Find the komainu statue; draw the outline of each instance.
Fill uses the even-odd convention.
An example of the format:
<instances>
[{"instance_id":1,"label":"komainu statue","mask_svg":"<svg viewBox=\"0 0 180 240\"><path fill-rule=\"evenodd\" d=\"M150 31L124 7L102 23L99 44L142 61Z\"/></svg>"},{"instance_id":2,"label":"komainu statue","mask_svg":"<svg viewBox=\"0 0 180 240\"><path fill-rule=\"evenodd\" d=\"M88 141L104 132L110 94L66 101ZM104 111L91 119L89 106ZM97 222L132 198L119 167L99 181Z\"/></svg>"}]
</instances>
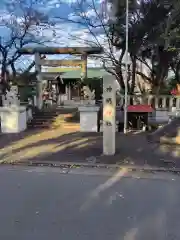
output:
<instances>
[{"instance_id":1,"label":"komainu statue","mask_svg":"<svg viewBox=\"0 0 180 240\"><path fill-rule=\"evenodd\" d=\"M83 90L84 98L88 100L94 100L95 98L95 90L91 91L89 87L87 86L83 86Z\"/></svg>"}]
</instances>

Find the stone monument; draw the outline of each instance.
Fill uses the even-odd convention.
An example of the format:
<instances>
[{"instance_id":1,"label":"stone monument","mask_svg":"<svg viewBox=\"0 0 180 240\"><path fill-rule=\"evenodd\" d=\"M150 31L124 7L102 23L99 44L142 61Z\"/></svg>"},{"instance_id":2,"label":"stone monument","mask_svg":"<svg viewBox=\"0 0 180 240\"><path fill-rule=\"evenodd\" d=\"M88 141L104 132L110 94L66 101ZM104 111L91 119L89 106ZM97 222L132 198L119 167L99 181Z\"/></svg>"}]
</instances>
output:
<instances>
[{"instance_id":1,"label":"stone monument","mask_svg":"<svg viewBox=\"0 0 180 240\"><path fill-rule=\"evenodd\" d=\"M112 76L107 75L103 77L103 154L106 155L114 155L115 153L116 146L115 142L116 132L116 87L115 82L116 84L116 79Z\"/></svg>"},{"instance_id":2,"label":"stone monument","mask_svg":"<svg viewBox=\"0 0 180 240\"><path fill-rule=\"evenodd\" d=\"M2 98L2 102L4 107L15 106L20 106L20 100L18 92L18 87L16 86L11 86L10 91L7 91L5 95Z\"/></svg>"},{"instance_id":3,"label":"stone monument","mask_svg":"<svg viewBox=\"0 0 180 240\"><path fill-rule=\"evenodd\" d=\"M6 94L2 97L2 101L3 105L0 109L1 121L1 131L4 133L17 133L23 131L27 128L27 124L26 107L24 106L20 106L20 100L17 86L11 86L10 91L7 91Z\"/></svg>"}]
</instances>

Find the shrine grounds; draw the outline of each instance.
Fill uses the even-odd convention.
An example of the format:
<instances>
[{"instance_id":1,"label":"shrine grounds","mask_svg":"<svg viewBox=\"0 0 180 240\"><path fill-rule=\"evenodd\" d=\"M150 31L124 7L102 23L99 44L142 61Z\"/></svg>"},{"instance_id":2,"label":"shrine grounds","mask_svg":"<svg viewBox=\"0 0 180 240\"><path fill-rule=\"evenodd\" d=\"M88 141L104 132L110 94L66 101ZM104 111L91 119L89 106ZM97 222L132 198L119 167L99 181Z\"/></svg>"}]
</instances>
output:
<instances>
[{"instance_id":1,"label":"shrine grounds","mask_svg":"<svg viewBox=\"0 0 180 240\"><path fill-rule=\"evenodd\" d=\"M32 129L16 134L2 134L0 137L0 164L42 165L58 167L64 166L73 167L85 166L92 167L127 167L131 169L154 170L163 171L168 169L172 171L179 171L180 167L180 147L176 145L177 146L154 143L149 143L147 140L147 133L141 132L132 132L125 135L122 133L116 133L116 152L115 156L103 156L102 141L102 133L84 133L80 132L76 128L65 128L63 126L53 129L42 129L40 130Z\"/></svg>"}]
</instances>

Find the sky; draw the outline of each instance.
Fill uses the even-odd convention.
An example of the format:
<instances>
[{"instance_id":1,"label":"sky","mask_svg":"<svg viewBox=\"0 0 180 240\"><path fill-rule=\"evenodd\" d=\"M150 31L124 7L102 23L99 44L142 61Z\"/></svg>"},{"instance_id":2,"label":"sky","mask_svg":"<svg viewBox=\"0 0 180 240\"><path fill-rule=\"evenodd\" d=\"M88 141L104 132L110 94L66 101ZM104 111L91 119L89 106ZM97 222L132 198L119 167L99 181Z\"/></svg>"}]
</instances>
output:
<instances>
[{"instance_id":1,"label":"sky","mask_svg":"<svg viewBox=\"0 0 180 240\"><path fill-rule=\"evenodd\" d=\"M66 46L89 46L90 42L94 45L98 43L104 45L106 41L104 37L103 31L99 28L95 29L92 29L93 33L91 35L86 25L82 24L75 24L71 21L82 21L82 17L76 16L81 12L82 16L88 16L88 18L97 23L97 16L94 11L92 6L93 0L85 0L83 5L80 10L77 4L78 0L40 0L42 1L34 0L24 0L27 4L31 1L36 1L36 9L42 12L49 17L50 21L56 23L55 25L44 29L38 27L38 31L34 31L35 35L39 34L42 38L47 40L48 46L58 46L62 47ZM6 39L9 34L6 27L2 25L4 23L1 19L8 19L7 9L6 8L8 1L12 2L12 1L16 2L20 0L1 0L0 3L0 21L1 41ZM19 60L18 64L26 65L26 61L32 60L32 57L27 58L27 56ZM101 0L94 0L94 4L96 5L96 9L101 9L103 5ZM94 65L100 64L100 61L89 60L88 64L93 66ZM67 56L55 56L52 55L47 57L51 59L58 58L64 58ZM21 13L16 11L16 16L20 17ZM66 19L63 22L62 19ZM95 33L95 38L93 35Z\"/></svg>"}]
</instances>

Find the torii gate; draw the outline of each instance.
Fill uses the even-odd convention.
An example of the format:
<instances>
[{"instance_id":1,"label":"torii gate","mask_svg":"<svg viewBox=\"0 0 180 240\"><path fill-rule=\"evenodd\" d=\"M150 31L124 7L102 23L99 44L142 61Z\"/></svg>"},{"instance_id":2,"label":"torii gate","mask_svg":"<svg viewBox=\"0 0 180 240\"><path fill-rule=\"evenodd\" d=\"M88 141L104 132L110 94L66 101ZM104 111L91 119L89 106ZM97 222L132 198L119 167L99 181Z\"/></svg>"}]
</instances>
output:
<instances>
[{"instance_id":1,"label":"torii gate","mask_svg":"<svg viewBox=\"0 0 180 240\"><path fill-rule=\"evenodd\" d=\"M103 52L103 49L98 47L89 48L87 47L73 47L69 48L49 47L42 47L32 48L23 48L19 50L19 54L35 54L35 67L37 74L37 106L40 110L43 104L42 93L42 76L41 67L42 65L49 66L58 66L62 64L62 60L49 60L41 59L41 54L45 55L48 54L62 54L81 55L81 62L82 68L83 78L87 78L87 59L88 55L95 54L99 54ZM116 108L115 83L115 78L111 76L104 76L103 81L103 153L106 155L115 155L115 138L116 126L115 122ZM75 61L74 64L78 64Z\"/></svg>"},{"instance_id":2,"label":"torii gate","mask_svg":"<svg viewBox=\"0 0 180 240\"><path fill-rule=\"evenodd\" d=\"M99 54L103 52L103 49L99 47L48 47L28 47L26 48L20 48L18 52L23 55L26 54L26 55L33 54L35 55L35 69L37 73L37 105L38 109L42 109L43 104L42 91L42 79L43 81L42 74L43 74L41 70L42 66L50 66L57 67L61 65L62 65L62 60L51 60L41 59L41 55L60 54L80 55L82 60L78 60L78 64L82 65L81 66L82 72L82 77L83 79L87 78L87 59L88 55L95 54ZM77 64L77 60L71 60L71 64Z\"/></svg>"}]
</instances>

